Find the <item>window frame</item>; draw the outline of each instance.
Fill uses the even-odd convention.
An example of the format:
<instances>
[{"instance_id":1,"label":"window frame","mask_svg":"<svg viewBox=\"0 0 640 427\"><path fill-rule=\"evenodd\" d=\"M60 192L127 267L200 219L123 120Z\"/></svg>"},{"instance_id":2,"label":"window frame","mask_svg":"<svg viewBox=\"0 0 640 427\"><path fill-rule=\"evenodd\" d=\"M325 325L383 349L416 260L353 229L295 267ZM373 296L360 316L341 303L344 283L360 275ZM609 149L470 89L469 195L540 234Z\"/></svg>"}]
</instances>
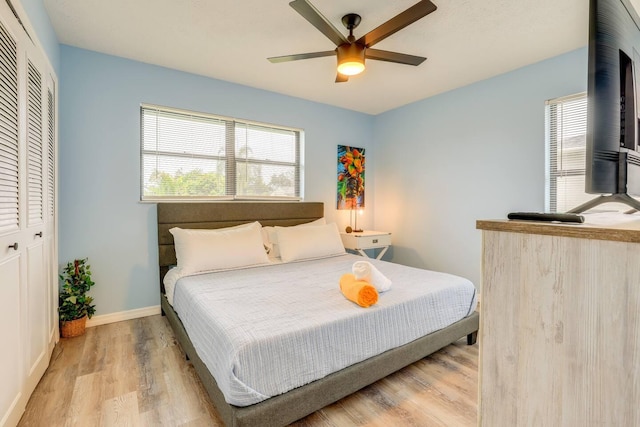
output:
<instances>
[{"instance_id":1,"label":"window frame","mask_svg":"<svg viewBox=\"0 0 640 427\"><path fill-rule=\"evenodd\" d=\"M208 201L252 200L276 201L280 200L299 201L303 200L304 140L304 129L254 121L153 104L140 103L140 202L158 203L163 202ZM258 127L293 133L295 138L294 145L294 162L289 162L264 159L247 159L248 164L275 166L292 166L294 170L294 196L270 195L237 195L238 159L236 153L236 127L239 125L247 127ZM145 156L158 154L173 157L194 158L208 160L225 161L225 176L224 195L214 196L203 195L187 196L161 196L145 195ZM225 129L225 152L224 156L213 154L179 153L145 149L144 142L144 124L145 110L171 114L195 117L199 119L223 122Z\"/></svg>"}]
</instances>

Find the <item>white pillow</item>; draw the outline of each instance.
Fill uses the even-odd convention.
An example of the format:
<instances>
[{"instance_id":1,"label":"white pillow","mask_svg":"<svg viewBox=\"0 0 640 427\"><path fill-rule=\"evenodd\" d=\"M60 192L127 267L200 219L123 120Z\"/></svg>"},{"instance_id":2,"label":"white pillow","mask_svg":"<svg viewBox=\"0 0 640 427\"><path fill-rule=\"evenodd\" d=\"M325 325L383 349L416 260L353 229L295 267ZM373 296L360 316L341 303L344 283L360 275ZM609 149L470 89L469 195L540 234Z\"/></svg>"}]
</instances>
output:
<instances>
[{"instance_id":1,"label":"white pillow","mask_svg":"<svg viewBox=\"0 0 640 427\"><path fill-rule=\"evenodd\" d=\"M264 245L268 252L270 258L280 258L280 249L278 244L278 240L276 231L276 227L271 226L267 226L262 228L262 234ZM285 228L291 228L311 226L324 225L327 223L324 217L318 219L311 222L307 223L300 224L295 226L287 227Z\"/></svg>"},{"instance_id":2,"label":"white pillow","mask_svg":"<svg viewBox=\"0 0 640 427\"><path fill-rule=\"evenodd\" d=\"M331 222L331 224L302 227L276 227L277 238L281 257L283 262L288 262L297 260L324 257L346 253L336 224Z\"/></svg>"},{"instance_id":3,"label":"white pillow","mask_svg":"<svg viewBox=\"0 0 640 427\"><path fill-rule=\"evenodd\" d=\"M261 235L261 226L258 221L244 225L212 230L190 229L173 228L169 230L174 237L177 264L185 275L207 271L243 267L255 265L268 264L269 260L264 248Z\"/></svg>"}]
</instances>

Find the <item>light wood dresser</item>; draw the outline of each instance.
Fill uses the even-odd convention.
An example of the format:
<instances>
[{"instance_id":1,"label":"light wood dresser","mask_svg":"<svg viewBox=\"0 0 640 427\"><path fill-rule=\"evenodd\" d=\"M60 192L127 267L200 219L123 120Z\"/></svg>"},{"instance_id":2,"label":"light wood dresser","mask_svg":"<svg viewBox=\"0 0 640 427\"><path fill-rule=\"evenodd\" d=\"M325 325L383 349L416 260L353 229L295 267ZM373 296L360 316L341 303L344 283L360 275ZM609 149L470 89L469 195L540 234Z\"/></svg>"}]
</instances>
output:
<instances>
[{"instance_id":1,"label":"light wood dresser","mask_svg":"<svg viewBox=\"0 0 640 427\"><path fill-rule=\"evenodd\" d=\"M621 217L623 222L575 225L519 221L477 221L477 228L483 232L483 267L480 322L479 407L478 425L485 427L543 426L640 426L640 214Z\"/></svg>"}]
</instances>

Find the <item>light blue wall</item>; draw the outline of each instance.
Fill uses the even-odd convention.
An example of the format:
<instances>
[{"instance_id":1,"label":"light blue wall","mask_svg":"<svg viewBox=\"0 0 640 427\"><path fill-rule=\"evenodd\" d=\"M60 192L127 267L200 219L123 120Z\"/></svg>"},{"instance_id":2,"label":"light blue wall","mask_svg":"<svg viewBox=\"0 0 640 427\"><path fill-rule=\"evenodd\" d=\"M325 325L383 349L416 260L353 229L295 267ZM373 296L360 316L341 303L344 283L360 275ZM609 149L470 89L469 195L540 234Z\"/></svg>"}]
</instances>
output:
<instances>
[{"instance_id":1,"label":"light blue wall","mask_svg":"<svg viewBox=\"0 0 640 427\"><path fill-rule=\"evenodd\" d=\"M56 35L42 0L19 0L26 13L28 20L35 29L38 39L42 45L51 64L58 76L60 69L60 46ZM15 0L11 3L17 4Z\"/></svg>"},{"instance_id":2,"label":"light blue wall","mask_svg":"<svg viewBox=\"0 0 640 427\"><path fill-rule=\"evenodd\" d=\"M386 258L400 263L459 274L480 284L481 233L474 228L476 219L505 217L508 211L544 209L544 100L586 90L586 48L412 104L374 117L321 104L62 45L60 59L60 230L59 262L89 256L98 285L94 289L99 315L158 304L155 205L139 203L139 103L153 103L305 129L305 200L325 202L327 218L346 226L349 217L334 209L336 144L345 144L367 147L367 207L362 226L393 232L394 245Z\"/></svg>"},{"instance_id":3,"label":"light blue wall","mask_svg":"<svg viewBox=\"0 0 640 427\"><path fill-rule=\"evenodd\" d=\"M368 147L367 158L367 209L359 224L393 232L394 243L385 260L462 275L480 285L481 233L474 228L476 219L505 217L510 210L544 210L544 100L586 90L587 51L582 49L373 117L316 103L70 47L59 45L42 0L19 0L59 78L59 262L89 256L98 286L94 289L99 315L158 304L156 259L155 205L139 203L139 103L153 103L305 129L305 199L325 202L326 216L344 228L349 217L334 209L336 144Z\"/></svg>"},{"instance_id":4,"label":"light blue wall","mask_svg":"<svg viewBox=\"0 0 640 427\"><path fill-rule=\"evenodd\" d=\"M326 218L338 221L341 228L348 219L335 210L335 180L337 145L344 144L372 148L373 117L367 115L286 96L62 45L61 50L59 140L59 263L81 257L89 257L97 286L91 290L97 305L97 314L112 313L159 304L155 204L139 203L140 134L139 111L140 103L151 103L305 129L305 200L324 201ZM375 176L368 176L367 185L374 186ZM367 201L374 204L375 198L372 192ZM372 150L368 161L376 161Z\"/></svg>"},{"instance_id":5,"label":"light blue wall","mask_svg":"<svg viewBox=\"0 0 640 427\"><path fill-rule=\"evenodd\" d=\"M374 172L376 178L374 214L375 228L393 232L392 260L399 263L457 274L469 278L479 287L481 274L481 232L475 229L475 220L504 218L509 211L543 211L545 191L545 100L587 90L587 52L585 48L387 112L376 117L374 126L376 161Z\"/></svg>"},{"instance_id":6,"label":"light blue wall","mask_svg":"<svg viewBox=\"0 0 640 427\"><path fill-rule=\"evenodd\" d=\"M305 129L306 144L305 199L325 202L326 216L344 228L349 217L334 209L336 144L345 144L367 147L367 206L372 206L358 222L365 227L393 231L394 245L385 258L400 263L462 275L480 284L481 233L474 228L476 219L505 217L510 210L544 210L544 100L586 90L587 51L582 49L478 83L402 107L374 117L316 103L70 47L59 45L42 0L19 0L59 78L59 262L89 256L98 285L93 292L98 304L98 315L158 304L155 227L155 205L139 203L139 103L153 103Z\"/></svg>"}]
</instances>

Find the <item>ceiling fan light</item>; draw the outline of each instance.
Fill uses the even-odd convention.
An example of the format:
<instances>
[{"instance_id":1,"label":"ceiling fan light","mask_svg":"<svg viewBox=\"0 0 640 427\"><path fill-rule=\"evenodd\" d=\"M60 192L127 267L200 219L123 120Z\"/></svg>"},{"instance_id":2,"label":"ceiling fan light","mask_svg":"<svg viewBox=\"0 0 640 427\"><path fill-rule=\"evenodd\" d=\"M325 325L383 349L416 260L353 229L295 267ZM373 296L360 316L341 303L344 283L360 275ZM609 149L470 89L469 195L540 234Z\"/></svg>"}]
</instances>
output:
<instances>
[{"instance_id":1,"label":"ceiling fan light","mask_svg":"<svg viewBox=\"0 0 640 427\"><path fill-rule=\"evenodd\" d=\"M363 63L354 61L355 62L344 62L339 65L337 69L339 73L344 75L351 76L356 75L364 71L365 67Z\"/></svg>"},{"instance_id":2,"label":"ceiling fan light","mask_svg":"<svg viewBox=\"0 0 640 427\"><path fill-rule=\"evenodd\" d=\"M337 48L337 58L338 62L337 71L341 74L351 76L361 73L365 68L365 58L364 49L365 48L355 43L350 44L343 44Z\"/></svg>"}]
</instances>

